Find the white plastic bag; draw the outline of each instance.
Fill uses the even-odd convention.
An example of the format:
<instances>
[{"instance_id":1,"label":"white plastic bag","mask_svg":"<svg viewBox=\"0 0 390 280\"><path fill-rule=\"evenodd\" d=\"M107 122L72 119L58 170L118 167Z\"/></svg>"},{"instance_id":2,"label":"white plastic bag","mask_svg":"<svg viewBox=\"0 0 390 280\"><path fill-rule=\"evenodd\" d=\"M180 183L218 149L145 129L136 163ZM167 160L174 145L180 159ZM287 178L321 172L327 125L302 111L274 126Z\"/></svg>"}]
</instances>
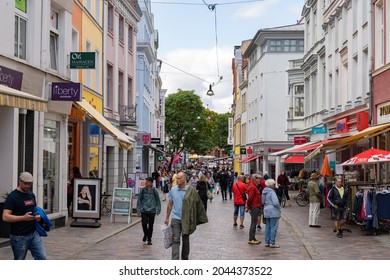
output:
<instances>
[{"instance_id":1,"label":"white plastic bag","mask_svg":"<svg viewBox=\"0 0 390 280\"><path fill-rule=\"evenodd\" d=\"M163 236L163 241L165 249L167 249L171 247L172 245L172 230L170 226L165 224L163 224L162 226L161 224L161 229Z\"/></svg>"}]
</instances>

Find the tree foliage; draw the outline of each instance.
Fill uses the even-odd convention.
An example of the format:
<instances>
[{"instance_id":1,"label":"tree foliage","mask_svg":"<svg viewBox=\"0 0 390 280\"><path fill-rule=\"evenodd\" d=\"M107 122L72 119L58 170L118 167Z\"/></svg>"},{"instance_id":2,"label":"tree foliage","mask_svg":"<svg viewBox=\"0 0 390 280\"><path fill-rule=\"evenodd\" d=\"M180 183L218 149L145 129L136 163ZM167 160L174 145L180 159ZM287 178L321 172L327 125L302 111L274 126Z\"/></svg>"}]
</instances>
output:
<instances>
[{"instance_id":1,"label":"tree foliage","mask_svg":"<svg viewBox=\"0 0 390 280\"><path fill-rule=\"evenodd\" d=\"M168 95L165 102L165 113L166 117L165 126L165 131L167 139L166 143L166 152L171 156L177 153L181 153L184 149L190 153L207 154L215 147L223 148L226 152L232 148L227 145L228 129L228 118L232 115L229 113L223 114L219 114L203 107L200 97L193 91L185 91L179 90L179 92Z\"/></svg>"}]
</instances>

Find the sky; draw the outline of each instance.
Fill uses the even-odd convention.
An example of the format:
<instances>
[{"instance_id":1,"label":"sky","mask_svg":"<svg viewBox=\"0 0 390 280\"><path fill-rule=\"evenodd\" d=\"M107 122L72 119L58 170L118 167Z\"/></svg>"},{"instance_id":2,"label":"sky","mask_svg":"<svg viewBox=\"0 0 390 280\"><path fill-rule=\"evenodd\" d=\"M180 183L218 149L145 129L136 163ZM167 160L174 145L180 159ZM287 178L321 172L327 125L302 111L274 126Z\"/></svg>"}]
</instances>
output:
<instances>
[{"instance_id":1,"label":"sky","mask_svg":"<svg viewBox=\"0 0 390 280\"><path fill-rule=\"evenodd\" d=\"M152 0L151 3L154 16L154 26L159 35L159 47L157 51L157 58L162 60L161 77L163 84L162 88L167 90L167 95L175 93L179 90L194 90L202 99L204 106L218 113L224 113L229 112L233 99L232 59L234 58L234 46L240 46L243 41L253 39L256 33L260 29L296 24L300 17L305 0L265 0L261 1L249 0ZM205 95L211 83L215 96L210 97ZM214 10L209 9L210 4L215 6Z\"/></svg>"}]
</instances>

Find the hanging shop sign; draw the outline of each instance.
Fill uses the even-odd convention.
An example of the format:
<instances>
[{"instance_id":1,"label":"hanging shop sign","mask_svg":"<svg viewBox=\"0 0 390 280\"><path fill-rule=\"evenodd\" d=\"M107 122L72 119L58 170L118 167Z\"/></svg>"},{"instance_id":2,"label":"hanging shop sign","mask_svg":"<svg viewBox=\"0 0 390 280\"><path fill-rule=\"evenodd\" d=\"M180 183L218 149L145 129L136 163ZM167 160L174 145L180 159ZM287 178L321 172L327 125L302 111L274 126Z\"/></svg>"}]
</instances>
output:
<instances>
[{"instance_id":1,"label":"hanging shop sign","mask_svg":"<svg viewBox=\"0 0 390 280\"><path fill-rule=\"evenodd\" d=\"M356 114L357 126L357 130L360 131L364 130L364 129L368 128L369 124L368 120L369 118L368 112L360 112Z\"/></svg>"},{"instance_id":2,"label":"hanging shop sign","mask_svg":"<svg viewBox=\"0 0 390 280\"><path fill-rule=\"evenodd\" d=\"M321 127L313 127L311 131L312 134L327 134L327 130L325 126Z\"/></svg>"},{"instance_id":3,"label":"hanging shop sign","mask_svg":"<svg viewBox=\"0 0 390 280\"><path fill-rule=\"evenodd\" d=\"M160 138L153 138L152 136L151 140L151 144L160 144L161 140Z\"/></svg>"},{"instance_id":4,"label":"hanging shop sign","mask_svg":"<svg viewBox=\"0 0 390 280\"><path fill-rule=\"evenodd\" d=\"M240 148L240 153L241 155L245 155L246 153L246 148Z\"/></svg>"},{"instance_id":5,"label":"hanging shop sign","mask_svg":"<svg viewBox=\"0 0 390 280\"><path fill-rule=\"evenodd\" d=\"M137 145L139 146L150 145L151 143L151 133L137 133Z\"/></svg>"},{"instance_id":6,"label":"hanging shop sign","mask_svg":"<svg viewBox=\"0 0 390 280\"><path fill-rule=\"evenodd\" d=\"M294 145L299 145L307 143L307 137L305 136L294 136Z\"/></svg>"},{"instance_id":7,"label":"hanging shop sign","mask_svg":"<svg viewBox=\"0 0 390 280\"><path fill-rule=\"evenodd\" d=\"M95 66L96 56L95 52L71 52L70 55L70 68L73 69L95 69Z\"/></svg>"},{"instance_id":8,"label":"hanging shop sign","mask_svg":"<svg viewBox=\"0 0 390 280\"><path fill-rule=\"evenodd\" d=\"M248 146L246 150L246 154L249 156L251 156L253 153L253 147L252 146Z\"/></svg>"},{"instance_id":9,"label":"hanging shop sign","mask_svg":"<svg viewBox=\"0 0 390 280\"><path fill-rule=\"evenodd\" d=\"M82 85L81 83L61 82L53 82L51 88L51 100L56 101L81 101L82 93L81 95L82 89Z\"/></svg>"}]
</instances>

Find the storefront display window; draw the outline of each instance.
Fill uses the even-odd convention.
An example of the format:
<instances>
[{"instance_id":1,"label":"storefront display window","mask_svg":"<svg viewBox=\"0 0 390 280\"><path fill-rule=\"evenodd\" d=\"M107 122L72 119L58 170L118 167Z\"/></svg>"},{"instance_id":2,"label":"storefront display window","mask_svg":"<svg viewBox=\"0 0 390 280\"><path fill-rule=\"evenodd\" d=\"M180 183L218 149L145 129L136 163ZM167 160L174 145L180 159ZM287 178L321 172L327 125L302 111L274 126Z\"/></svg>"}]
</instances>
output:
<instances>
[{"instance_id":1,"label":"storefront display window","mask_svg":"<svg viewBox=\"0 0 390 280\"><path fill-rule=\"evenodd\" d=\"M46 213L52 213L59 212L59 167L60 145L60 123L56 121L50 120L45 120L44 127L43 154L43 208Z\"/></svg>"}]
</instances>

